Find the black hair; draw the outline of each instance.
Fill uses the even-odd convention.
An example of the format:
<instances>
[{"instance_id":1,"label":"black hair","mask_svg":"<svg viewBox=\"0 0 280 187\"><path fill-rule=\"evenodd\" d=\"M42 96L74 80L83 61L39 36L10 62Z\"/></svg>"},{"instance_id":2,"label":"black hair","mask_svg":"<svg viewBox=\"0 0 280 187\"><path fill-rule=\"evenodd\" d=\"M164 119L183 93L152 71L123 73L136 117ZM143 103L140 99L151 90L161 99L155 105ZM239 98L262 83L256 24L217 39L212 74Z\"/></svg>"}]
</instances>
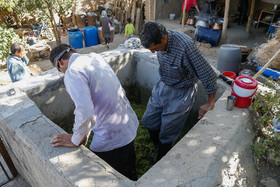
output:
<instances>
[{"instance_id":1,"label":"black hair","mask_svg":"<svg viewBox=\"0 0 280 187\"><path fill-rule=\"evenodd\" d=\"M21 43L13 43L10 48L11 52L12 56L13 55L17 52L20 52L22 48L23 47L25 46Z\"/></svg>"},{"instance_id":2,"label":"black hair","mask_svg":"<svg viewBox=\"0 0 280 187\"><path fill-rule=\"evenodd\" d=\"M131 18L127 18L127 22L130 23L132 22Z\"/></svg>"},{"instance_id":3,"label":"black hair","mask_svg":"<svg viewBox=\"0 0 280 187\"><path fill-rule=\"evenodd\" d=\"M140 32L140 37L141 43L145 48L149 48L153 42L155 44L160 44L161 42L162 36L167 34L166 29L163 25L157 22L151 21L148 22L142 25Z\"/></svg>"},{"instance_id":4,"label":"black hair","mask_svg":"<svg viewBox=\"0 0 280 187\"><path fill-rule=\"evenodd\" d=\"M57 56L58 55L63 51L69 49L70 47L70 51L65 53L60 59L66 60L70 58L70 54L74 52L76 52L70 45L66 44L61 44L57 46L52 49L50 55L50 60L53 66L55 66L55 62L54 61Z\"/></svg>"}]
</instances>

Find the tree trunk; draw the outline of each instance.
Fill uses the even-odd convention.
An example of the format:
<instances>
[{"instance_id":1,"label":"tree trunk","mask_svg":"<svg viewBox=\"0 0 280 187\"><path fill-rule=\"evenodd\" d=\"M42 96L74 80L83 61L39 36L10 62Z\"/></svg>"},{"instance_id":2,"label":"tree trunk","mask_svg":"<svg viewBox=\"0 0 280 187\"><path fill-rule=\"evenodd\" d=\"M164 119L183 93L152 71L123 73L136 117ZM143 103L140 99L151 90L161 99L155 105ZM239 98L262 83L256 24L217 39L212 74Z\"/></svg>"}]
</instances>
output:
<instances>
[{"instance_id":1,"label":"tree trunk","mask_svg":"<svg viewBox=\"0 0 280 187\"><path fill-rule=\"evenodd\" d=\"M246 32L249 32L250 31L250 27L251 25L254 12L255 6L255 0L252 0L251 4L250 15L249 15L246 28Z\"/></svg>"},{"instance_id":2,"label":"tree trunk","mask_svg":"<svg viewBox=\"0 0 280 187\"><path fill-rule=\"evenodd\" d=\"M61 42L60 30L59 30L57 25L55 21L52 9L48 6L48 8L50 15L51 22L53 29L56 40L56 44L58 45L62 43Z\"/></svg>"}]
</instances>

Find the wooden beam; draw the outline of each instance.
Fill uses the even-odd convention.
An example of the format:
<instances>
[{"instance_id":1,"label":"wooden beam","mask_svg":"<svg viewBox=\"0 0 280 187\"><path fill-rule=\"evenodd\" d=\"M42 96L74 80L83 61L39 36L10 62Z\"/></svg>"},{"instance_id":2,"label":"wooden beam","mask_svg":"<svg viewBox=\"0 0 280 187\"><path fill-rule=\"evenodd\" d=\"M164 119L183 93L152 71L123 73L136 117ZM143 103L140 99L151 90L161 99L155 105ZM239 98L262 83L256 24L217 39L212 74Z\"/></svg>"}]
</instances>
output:
<instances>
[{"instance_id":1,"label":"wooden beam","mask_svg":"<svg viewBox=\"0 0 280 187\"><path fill-rule=\"evenodd\" d=\"M222 39L226 39L227 29L228 24L229 10L230 4L230 0L226 0L225 2L225 6L224 19L222 34Z\"/></svg>"},{"instance_id":2,"label":"wooden beam","mask_svg":"<svg viewBox=\"0 0 280 187\"><path fill-rule=\"evenodd\" d=\"M255 0L252 0L251 4L250 13L248 19L246 28L246 32L249 32L250 31L250 27L251 25L254 12L255 6Z\"/></svg>"}]
</instances>

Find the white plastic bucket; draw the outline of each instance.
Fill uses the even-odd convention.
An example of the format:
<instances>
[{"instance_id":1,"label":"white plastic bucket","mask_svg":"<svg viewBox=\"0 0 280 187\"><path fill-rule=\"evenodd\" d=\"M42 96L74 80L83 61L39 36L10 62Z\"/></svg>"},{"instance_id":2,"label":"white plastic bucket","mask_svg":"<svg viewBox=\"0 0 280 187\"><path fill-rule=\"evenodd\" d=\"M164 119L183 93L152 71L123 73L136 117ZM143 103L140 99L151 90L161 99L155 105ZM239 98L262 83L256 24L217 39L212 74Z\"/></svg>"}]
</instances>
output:
<instances>
[{"instance_id":1,"label":"white plastic bucket","mask_svg":"<svg viewBox=\"0 0 280 187\"><path fill-rule=\"evenodd\" d=\"M233 84L233 89L236 94L241 97L249 97L253 95L255 93L256 89L248 89L237 86L239 85Z\"/></svg>"},{"instance_id":2,"label":"white plastic bucket","mask_svg":"<svg viewBox=\"0 0 280 187\"><path fill-rule=\"evenodd\" d=\"M171 13L170 15L170 19L173 20L175 19L175 14Z\"/></svg>"}]
</instances>

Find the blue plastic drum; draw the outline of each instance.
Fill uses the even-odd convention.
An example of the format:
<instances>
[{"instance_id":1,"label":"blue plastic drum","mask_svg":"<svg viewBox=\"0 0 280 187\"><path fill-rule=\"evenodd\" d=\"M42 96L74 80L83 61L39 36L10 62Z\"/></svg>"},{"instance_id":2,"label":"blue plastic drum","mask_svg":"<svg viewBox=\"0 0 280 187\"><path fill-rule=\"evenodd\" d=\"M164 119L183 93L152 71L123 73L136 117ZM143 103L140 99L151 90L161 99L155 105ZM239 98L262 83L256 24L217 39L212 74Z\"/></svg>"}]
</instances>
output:
<instances>
[{"instance_id":1,"label":"blue plastic drum","mask_svg":"<svg viewBox=\"0 0 280 187\"><path fill-rule=\"evenodd\" d=\"M194 35L196 40L200 42L205 42L209 43L213 46L217 46L218 45L221 34L221 30L217 30L211 29L207 27L204 27L198 26L195 31Z\"/></svg>"},{"instance_id":2,"label":"blue plastic drum","mask_svg":"<svg viewBox=\"0 0 280 187\"><path fill-rule=\"evenodd\" d=\"M69 45L74 48L83 48L83 38L82 31L78 29L70 29L72 30L68 30L68 37Z\"/></svg>"},{"instance_id":3,"label":"blue plastic drum","mask_svg":"<svg viewBox=\"0 0 280 187\"><path fill-rule=\"evenodd\" d=\"M96 45L98 45L98 29L96 27L90 26L91 27L86 27L82 30L84 30L84 34L85 46L88 47Z\"/></svg>"}]
</instances>

